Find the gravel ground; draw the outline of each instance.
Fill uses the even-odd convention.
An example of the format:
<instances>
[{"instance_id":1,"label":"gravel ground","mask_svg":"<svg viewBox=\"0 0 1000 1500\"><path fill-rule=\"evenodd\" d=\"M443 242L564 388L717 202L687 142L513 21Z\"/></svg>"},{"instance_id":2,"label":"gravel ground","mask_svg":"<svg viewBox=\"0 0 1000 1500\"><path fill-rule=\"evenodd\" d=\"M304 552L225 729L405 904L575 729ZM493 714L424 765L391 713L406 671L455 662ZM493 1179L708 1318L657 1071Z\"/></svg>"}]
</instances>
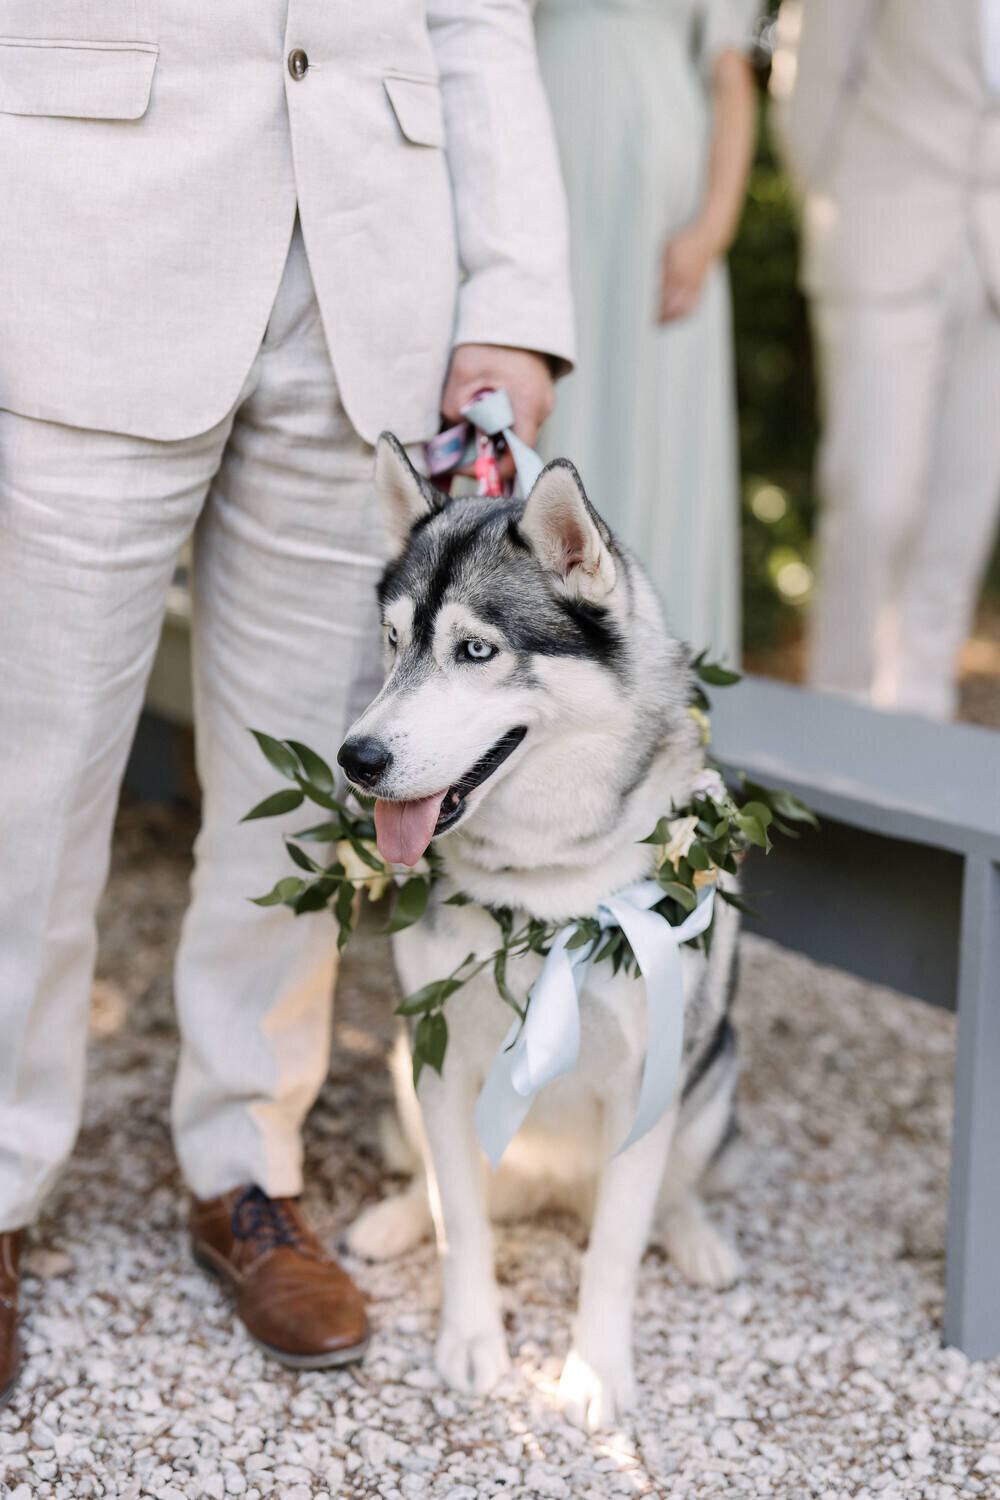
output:
<instances>
[{"instance_id":1,"label":"gravel ground","mask_svg":"<svg viewBox=\"0 0 1000 1500\"><path fill-rule=\"evenodd\" d=\"M611 1496L944 1497L1000 1494L1000 1361L975 1365L939 1345L943 1227L954 1032L952 1018L746 938L738 1012L746 1051L742 1114L751 1160L745 1188L715 1210L736 1235L748 1269L741 1283L722 1295L688 1289L656 1252L645 1258L636 1327L640 1407L626 1429L589 1439L561 1419L553 1400L579 1269L583 1234L573 1221L554 1216L502 1231L497 1256L515 1369L485 1401L459 1399L441 1387L431 1364L437 1280L430 1246L397 1265L348 1264L370 1296L375 1335L363 1366L339 1372L293 1375L267 1362L237 1329L223 1294L190 1263L183 1226L184 1196L171 1153L166 1116L176 1040L170 1009L169 961L188 879L190 820L133 806L120 817L112 878L104 911L86 1120L75 1155L29 1245L24 1293L28 1366L12 1406L0 1415L0 1494L18 1499L100 1496L183 1500L230 1495L306 1500L328 1497L606 1497ZM309 1211L331 1244L363 1203L391 1190L376 1150L377 1118L390 1093L382 1066L390 1007L381 945L370 941L344 976L331 1076L308 1126Z\"/></svg>"}]
</instances>

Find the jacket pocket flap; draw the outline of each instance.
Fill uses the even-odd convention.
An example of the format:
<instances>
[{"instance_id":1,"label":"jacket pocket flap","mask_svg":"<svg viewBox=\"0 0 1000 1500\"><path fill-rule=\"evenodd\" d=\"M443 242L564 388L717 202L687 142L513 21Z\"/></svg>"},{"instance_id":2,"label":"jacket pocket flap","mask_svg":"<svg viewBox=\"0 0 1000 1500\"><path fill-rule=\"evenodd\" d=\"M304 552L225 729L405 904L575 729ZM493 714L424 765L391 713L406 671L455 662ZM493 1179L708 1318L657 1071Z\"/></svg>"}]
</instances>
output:
<instances>
[{"instance_id":1,"label":"jacket pocket flap","mask_svg":"<svg viewBox=\"0 0 1000 1500\"><path fill-rule=\"evenodd\" d=\"M439 86L435 80L396 76L384 78L384 86L401 131L406 138L413 144L442 147L445 141L444 127Z\"/></svg>"},{"instance_id":2,"label":"jacket pocket flap","mask_svg":"<svg viewBox=\"0 0 1000 1500\"><path fill-rule=\"evenodd\" d=\"M132 42L38 41L3 37L0 41L0 113L114 120L133 120L142 117L148 106L158 50L155 44Z\"/></svg>"}]
</instances>

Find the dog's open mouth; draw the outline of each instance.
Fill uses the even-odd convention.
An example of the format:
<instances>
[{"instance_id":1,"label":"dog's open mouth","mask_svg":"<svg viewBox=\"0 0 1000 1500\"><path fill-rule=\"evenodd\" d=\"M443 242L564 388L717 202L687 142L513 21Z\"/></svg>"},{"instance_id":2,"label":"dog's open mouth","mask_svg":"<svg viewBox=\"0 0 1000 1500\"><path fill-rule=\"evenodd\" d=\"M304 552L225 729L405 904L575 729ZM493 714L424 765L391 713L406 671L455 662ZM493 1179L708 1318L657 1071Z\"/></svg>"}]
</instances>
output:
<instances>
[{"instance_id":1,"label":"dog's open mouth","mask_svg":"<svg viewBox=\"0 0 1000 1500\"><path fill-rule=\"evenodd\" d=\"M376 800L374 811L378 848L388 862L415 865L424 854L432 839L452 827L462 815L468 795L490 777L522 741L528 731L525 725L508 731L455 783L440 793L409 801Z\"/></svg>"}]
</instances>

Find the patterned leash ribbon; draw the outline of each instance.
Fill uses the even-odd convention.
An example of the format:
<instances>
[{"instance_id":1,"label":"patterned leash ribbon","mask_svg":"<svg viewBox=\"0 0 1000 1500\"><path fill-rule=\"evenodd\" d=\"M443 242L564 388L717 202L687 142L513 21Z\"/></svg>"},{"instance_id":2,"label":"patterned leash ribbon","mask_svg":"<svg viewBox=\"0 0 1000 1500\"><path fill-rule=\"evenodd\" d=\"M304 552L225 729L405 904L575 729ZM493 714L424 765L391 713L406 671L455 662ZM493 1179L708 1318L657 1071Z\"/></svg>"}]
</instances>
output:
<instances>
[{"instance_id":1,"label":"patterned leash ribbon","mask_svg":"<svg viewBox=\"0 0 1000 1500\"><path fill-rule=\"evenodd\" d=\"M425 446L430 477L448 482L458 468L473 464L477 480L477 493L482 496L499 496L504 492L497 459L497 439L501 437L513 458L517 479L514 493L525 499L542 471L543 464L537 453L513 433L514 414L511 401L505 389L480 391L462 410L465 421L439 434Z\"/></svg>"}]
</instances>

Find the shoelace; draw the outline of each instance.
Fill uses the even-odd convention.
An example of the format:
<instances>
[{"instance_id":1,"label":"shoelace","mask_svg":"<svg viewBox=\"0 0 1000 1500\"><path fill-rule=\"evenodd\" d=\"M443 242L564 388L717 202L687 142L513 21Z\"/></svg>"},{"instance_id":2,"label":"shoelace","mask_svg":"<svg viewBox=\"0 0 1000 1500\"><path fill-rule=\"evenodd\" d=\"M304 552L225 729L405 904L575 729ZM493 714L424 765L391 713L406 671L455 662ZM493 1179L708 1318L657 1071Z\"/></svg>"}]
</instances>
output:
<instances>
[{"instance_id":1,"label":"shoelace","mask_svg":"<svg viewBox=\"0 0 1000 1500\"><path fill-rule=\"evenodd\" d=\"M254 1185L243 1190L233 1205L231 1216L231 1225L234 1238L243 1241L255 1241L261 1249L274 1249L287 1246L299 1249L305 1248L301 1231L285 1205L269 1197L262 1189Z\"/></svg>"}]
</instances>

